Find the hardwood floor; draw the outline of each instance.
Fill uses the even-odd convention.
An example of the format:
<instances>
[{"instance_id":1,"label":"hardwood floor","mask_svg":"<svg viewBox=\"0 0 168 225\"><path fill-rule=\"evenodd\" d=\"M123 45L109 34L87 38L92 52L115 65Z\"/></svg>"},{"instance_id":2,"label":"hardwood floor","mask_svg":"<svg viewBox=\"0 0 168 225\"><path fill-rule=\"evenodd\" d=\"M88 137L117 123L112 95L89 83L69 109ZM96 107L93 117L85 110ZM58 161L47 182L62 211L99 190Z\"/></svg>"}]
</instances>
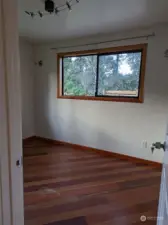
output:
<instances>
[{"instance_id":1,"label":"hardwood floor","mask_svg":"<svg viewBox=\"0 0 168 225\"><path fill-rule=\"evenodd\" d=\"M140 216L144 215L150 218L144 223L145 225L156 224L157 209L159 194L161 173L160 169L133 163L129 161L120 160L116 158L103 156L97 153L81 150L74 149L69 147L51 144L41 140L31 140L24 145L24 181L25 203L25 225L44 225L58 221L66 220L78 217L84 217L87 225L138 225L143 224L140 220ZM79 223L74 225L81 225L85 223Z\"/></svg>"}]
</instances>

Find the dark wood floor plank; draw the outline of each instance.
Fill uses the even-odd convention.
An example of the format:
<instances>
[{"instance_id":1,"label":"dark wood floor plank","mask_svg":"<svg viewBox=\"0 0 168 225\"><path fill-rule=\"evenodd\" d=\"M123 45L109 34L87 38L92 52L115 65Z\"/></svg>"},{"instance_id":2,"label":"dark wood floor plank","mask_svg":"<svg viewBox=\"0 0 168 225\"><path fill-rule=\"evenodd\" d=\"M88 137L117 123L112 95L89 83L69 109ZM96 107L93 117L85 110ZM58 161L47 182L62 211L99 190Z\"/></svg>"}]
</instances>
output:
<instances>
[{"instance_id":1,"label":"dark wood floor plank","mask_svg":"<svg viewBox=\"0 0 168 225\"><path fill-rule=\"evenodd\" d=\"M24 159L24 174L25 206L25 225L42 225L58 221L71 219L77 217L85 217L88 225L98 225L133 224L138 225L143 223L140 220L140 216L143 215L150 217L156 217L157 213L157 208L159 195L161 171L152 167L143 165L128 161L106 156L100 155L94 152L90 152L59 145L57 146L41 140L34 140L26 143L24 147L24 152L28 155ZM156 221L148 221L144 224L148 225L157 223Z\"/></svg>"},{"instance_id":2,"label":"dark wood floor plank","mask_svg":"<svg viewBox=\"0 0 168 225\"><path fill-rule=\"evenodd\" d=\"M53 177L48 177L44 176L43 178L41 175L40 179L35 180L35 179L27 181L24 186L26 187L45 184L49 184L54 182L61 182L65 181L81 179L81 174L77 174L77 176L74 172L73 174L63 175L57 175L57 178ZM123 174L123 168L121 168L116 171L118 172L116 172L113 170L108 170L102 171L95 173L90 173L89 176L91 178L100 178L98 177L106 175L115 176L117 174ZM133 169L135 170L132 173L132 168L125 168L124 170L124 174L130 172L131 174L134 173L143 173L147 170L143 167L139 168L138 167ZM88 178L88 174L82 174L82 179L87 178ZM160 175L160 172L158 172L158 175Z\"/></svg>"}]
</instances>

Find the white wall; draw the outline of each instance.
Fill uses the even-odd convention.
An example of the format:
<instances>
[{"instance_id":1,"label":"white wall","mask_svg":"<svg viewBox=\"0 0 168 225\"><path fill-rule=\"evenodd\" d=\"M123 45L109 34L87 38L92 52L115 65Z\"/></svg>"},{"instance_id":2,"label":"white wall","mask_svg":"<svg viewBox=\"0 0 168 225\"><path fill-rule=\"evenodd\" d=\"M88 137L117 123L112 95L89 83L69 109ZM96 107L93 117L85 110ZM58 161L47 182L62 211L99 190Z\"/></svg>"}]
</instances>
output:
<instances>
[{"instance_id":1,"label":"white wall","mask_svg":"<svg viewBox=\"0 0 168 225\"><path fill-rule=\"evenodd\" d=\"M145 100L143 104L133 103L121 103L113 102L91 101L56 99L56 52L50 49L50 47L63 46L68 43L59 43L41 46L37 46L35 50L36 60L43 60L44 64L43 67L36 67L36 135L45 137L97 148L150 160L162 162L163 152L158 150L152 155L150 147L153 142L158 141L164 141L167 121L168 117L168 59L164 58L164 52L168 45L168 28L164 27L162 28L155 28L156 37L148 40L144 39L114 43L107 46L114 46L148 42L148 49L147 64L145 80ZM86 40L75 40L68 44L77 44L86 43L92 41L91 39ZM94 38L95 41L117 38L113 36ZM148 141L148 148L142 148L143 139ZM134 32L134 35L144 34L144 31ZM105 46L92 46L95 48ZM126 38L127 34L121 36ZM131 36L133 33L129 33Z\"/></svg>"},{"instance_id":2,"label":"white wall","mask_svg":"<svg viewBox=\"0 0 168 225\"><path fill-rule=\"evenodd\" d=\"M35 95L34 88L34 61L33 48L31 44L25 40L21 38L20 39L20 59L21 73L21 77L22 97L22 128L23 138L26 138L35 135L35 121L34 117L35 113L34 108L35 101L34 100L34 93Z\"/></svg>"}]
</instances>

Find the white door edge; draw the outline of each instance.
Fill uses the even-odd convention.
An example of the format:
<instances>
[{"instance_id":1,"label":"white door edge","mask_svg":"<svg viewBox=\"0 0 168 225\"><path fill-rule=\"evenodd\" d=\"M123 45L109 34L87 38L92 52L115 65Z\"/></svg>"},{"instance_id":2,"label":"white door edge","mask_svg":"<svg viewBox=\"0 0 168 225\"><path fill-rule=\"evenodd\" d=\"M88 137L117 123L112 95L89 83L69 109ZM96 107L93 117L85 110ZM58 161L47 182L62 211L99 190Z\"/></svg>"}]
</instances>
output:
<instances>
[{"instance_id":1,"label":"white door edge","mask_svg":"<svg viewBox=\"0 0 168 225\"><path fill-rule=\"evenodd\" d=\"M17 18L17 0L0 0L0 225L24 225L23 193L23 172L22 167L17 169L16 164L16 160L22 157L22 142L21 119L21 99L20 76L19 51L18 35Z\"/></svg>"},{"instance_id":2,"label":"white door edge","mask_svg":"<svg viewBox=\"0 0 168 225\"><path fill-rule=\"evenodd\" d=\"M0 0L0 52L0 119L1 123L0 126L0 179L1 203L1 213L1 221L0 221L2 225L6 225L11 224L11 204L10 191L9 186L10 188L9 181L10 177L9 170L9 155L8 148L7 127L7 115L6 88L5 73L5 69L4 48L4 38L2 34L3 34L4 26L3 28L2 9L3 7L2 0Z\"/></svg>"}]
</instances>

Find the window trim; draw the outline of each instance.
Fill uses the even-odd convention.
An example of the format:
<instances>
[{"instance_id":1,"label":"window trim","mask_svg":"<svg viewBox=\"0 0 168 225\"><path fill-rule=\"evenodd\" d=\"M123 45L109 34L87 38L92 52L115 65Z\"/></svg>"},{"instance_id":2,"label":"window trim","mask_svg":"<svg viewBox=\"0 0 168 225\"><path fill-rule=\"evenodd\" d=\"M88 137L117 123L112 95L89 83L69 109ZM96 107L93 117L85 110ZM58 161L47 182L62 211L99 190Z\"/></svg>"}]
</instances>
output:
<instances>
[{"instance_id":1,"label":"window trim","mask_svg":"<svg viewBox=\"0 0 168 225\"><path fill-rule=\"evenodd\" d=\"M122 102L126 102L143 103L144 99L144 83L146 67L146 66L147 44L139 44L135 45L132 45L116 47L100 49L92 50L76 51L72 52L58 53L57 56L57 98L62 99L69 99L84 100L107 101ZM100 95L92 96L67 96L63 95L62 90L63 92L63 79L61 70L63 70L63 57L79 56L94 55L112 54L117 53L132 52L138 51L142 51L141 64L140 72L139 87L139 95L138 97L118 96L98 96Z\"/></svg>"}]
</instances>

